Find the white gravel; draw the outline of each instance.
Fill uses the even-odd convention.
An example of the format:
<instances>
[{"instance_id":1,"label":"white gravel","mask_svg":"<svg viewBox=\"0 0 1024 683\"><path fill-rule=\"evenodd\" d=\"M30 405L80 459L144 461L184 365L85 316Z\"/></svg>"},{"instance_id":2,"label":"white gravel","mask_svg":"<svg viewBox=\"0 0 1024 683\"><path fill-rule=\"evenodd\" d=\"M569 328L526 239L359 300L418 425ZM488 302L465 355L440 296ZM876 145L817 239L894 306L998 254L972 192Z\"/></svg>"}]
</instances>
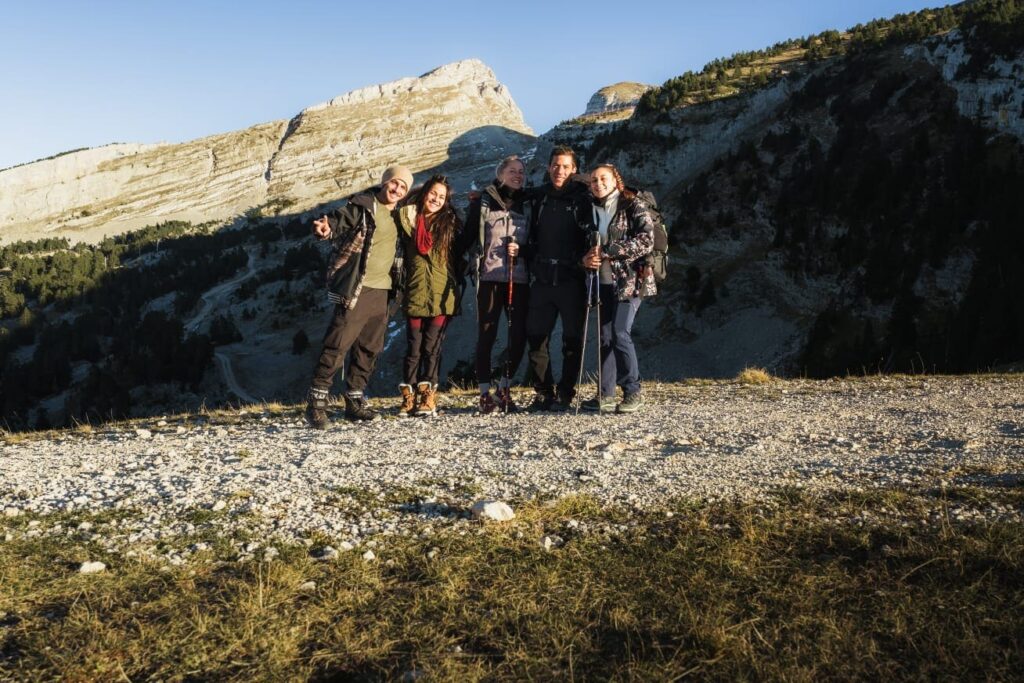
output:
<instances>
[{"instance_id":1,"label":"white gravel","mask_svg":"<svg viewBox=\"0 0 1024 683\"><path fill-rule=\"evenodd\" d=\"M633 416L573 414L472 415L473 396L441 398L448 411L437 418L348 423L338 414L327 432L310 431L295 413L284 419L256 407L224 418L236 424L216 424L219 418L168 418L87 433L65 432L50 440L30 439L0 446L0 520L8 540L23 535L62 535L97 541L111 552L159 555L175 563L207 546L172 547L175 539L189 539L211 528L237 545L239 559L270 559L278 553L265 547L328 537L336 548L366 550L394 535L428 535L443 528L473 529L468 506L481 499L510 503L585 493L605 502L640 508L666 507L679 499L766 498L783 486L815 491L856 490L878 487L1019 486L1024 478L1024 378L1020 374L970 377L886 378L819 382L788 379L757 387L726 383L651 386L645 411ZM994 504L973 516L1020 519L1023 511ZM89 521L74 518L112 510L122 512ZM394 409L389 398L374 403ZM25 519L44 520L31 529ZM340 553L329 547L326 560Z\"/></svg>"}]
</instances>

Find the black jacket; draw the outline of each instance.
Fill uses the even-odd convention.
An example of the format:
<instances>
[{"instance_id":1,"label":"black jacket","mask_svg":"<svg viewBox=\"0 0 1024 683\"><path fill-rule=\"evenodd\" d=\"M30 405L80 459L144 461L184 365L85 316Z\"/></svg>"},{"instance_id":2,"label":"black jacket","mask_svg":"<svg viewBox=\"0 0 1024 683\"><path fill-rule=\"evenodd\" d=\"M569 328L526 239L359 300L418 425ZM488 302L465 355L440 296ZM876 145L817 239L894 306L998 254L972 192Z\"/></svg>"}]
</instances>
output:
<instances>
[{"instance_id":1,"label":"black jacket","mask_svg":"<svg viewBox=\"0 0 1024 683\"><path fill-rule=\"evenodd\" d=\"M327 217L331 229L332 253L327 267L326 278L328 297L332 302L350 309L355 306L362 288L367 259L375 231L374 210L375 197L381 188L377 187L352 195L344 206L331 212ZM397 239L395 261L391 269L392 295L401 289L403 272L402 263L402 240ZM397 227L399 219L397 207L392 213Z\"/></svg>"},{"instance_id":2,"label":"black jacket","mask_svg":"<svg viewBox=\"0 0 1024 683\"><path fill-rule=\"evenodd\" d=\"M583 280L585 271L581 262L588 249L588 236L594 229L591 197L586 184L571 181L562 191L556 190L549 182L537 188L524 189L525 196L533 201L527 245L521 247L522 256L528 261L533 281L543 284L556 285L562 282L578 282Z\"/></svg>"}]
</instances>

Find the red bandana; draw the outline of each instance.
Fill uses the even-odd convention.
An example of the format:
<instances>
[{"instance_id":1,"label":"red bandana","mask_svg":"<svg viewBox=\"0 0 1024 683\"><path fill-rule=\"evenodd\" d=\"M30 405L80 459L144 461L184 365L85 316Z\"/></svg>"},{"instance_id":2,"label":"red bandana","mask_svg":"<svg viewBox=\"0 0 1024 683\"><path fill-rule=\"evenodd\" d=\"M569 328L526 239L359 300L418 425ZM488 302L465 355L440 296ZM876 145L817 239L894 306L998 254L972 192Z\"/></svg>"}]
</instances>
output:
<instances>
[{"instance_id":1,"label":"red bandana","mask_svg":"<svg viewBox=\"0 0 1024 683\"><path fill-rule=\"evenodd\" d=\"M421 255L425 256L429 254L433 246L434 238L432 234L427 228L425 219L423 215L417 215L415 238L417 249Z\"/></svg>"}]
</instances>

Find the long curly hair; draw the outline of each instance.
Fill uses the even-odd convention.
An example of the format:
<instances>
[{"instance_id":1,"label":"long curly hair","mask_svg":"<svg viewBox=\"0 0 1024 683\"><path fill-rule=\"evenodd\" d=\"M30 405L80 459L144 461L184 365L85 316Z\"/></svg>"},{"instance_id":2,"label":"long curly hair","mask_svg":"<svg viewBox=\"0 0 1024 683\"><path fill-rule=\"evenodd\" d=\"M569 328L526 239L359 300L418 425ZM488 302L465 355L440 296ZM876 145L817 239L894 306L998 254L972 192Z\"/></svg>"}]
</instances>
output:
<instances>
[{"instance_id":1,"label":"long curly hair","mask_svg":"<svg viewBox=\"0 0 1024 683\"><path fill-rule=\"evenodd\" d=\"M629 201L636 200L636 194L632 191L628 189L621 175L616 167L609 163L602 163L594 167L591 171L591 176L598 170L603 168L609 170L613 176L618 190L623 198Z\"/></svg>"},{"instance_id":2,"label":"long curly hair","mask_svg":"<svg viewBox=\"0 0 1024 683\"><path fill-rule=\"evenodd\" d=\"M461 222L452 204L453 192L448 180L445 175L434 175L424 183L415 200L418 215L423 216L427 222L427 227L434 237L434 251L445 260L449 259L452 245L456 234L461 228ZM440 210L431 217L427 216L425 208L426 198L432 188L439 184L446 188L446 195L444 203Z\"/></svg>"}]
</instances>

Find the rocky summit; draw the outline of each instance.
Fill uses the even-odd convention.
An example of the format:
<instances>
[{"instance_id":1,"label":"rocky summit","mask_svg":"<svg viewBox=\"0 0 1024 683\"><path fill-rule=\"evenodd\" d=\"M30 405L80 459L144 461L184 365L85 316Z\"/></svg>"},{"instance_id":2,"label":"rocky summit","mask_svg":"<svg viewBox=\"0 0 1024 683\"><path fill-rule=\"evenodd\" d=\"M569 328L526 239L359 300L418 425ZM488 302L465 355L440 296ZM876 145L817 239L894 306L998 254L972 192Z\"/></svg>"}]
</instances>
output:
<instances>
[{"instance_id":1,"label":"rocky summit","mask_svg":"<svg viewBox=\"0 0 1024 683\"><path fill-rule=\"evenodd\" d=\"M507 88L477 59L444 65L420 77L404 79L356 90L304 110L289 121L279 120L179 144L117 144L74 152L0 171L0 242L64 235L75 241L91 241L166 220L221 221L254 211L266 214L303 210L339 199L378 180L380 169L398 161L407 165L419 176L438 169L472 178L479 172L486 178L496 159L510 153L523 153L532 143L532 133Z\"/></svg>"}]
</instances>

